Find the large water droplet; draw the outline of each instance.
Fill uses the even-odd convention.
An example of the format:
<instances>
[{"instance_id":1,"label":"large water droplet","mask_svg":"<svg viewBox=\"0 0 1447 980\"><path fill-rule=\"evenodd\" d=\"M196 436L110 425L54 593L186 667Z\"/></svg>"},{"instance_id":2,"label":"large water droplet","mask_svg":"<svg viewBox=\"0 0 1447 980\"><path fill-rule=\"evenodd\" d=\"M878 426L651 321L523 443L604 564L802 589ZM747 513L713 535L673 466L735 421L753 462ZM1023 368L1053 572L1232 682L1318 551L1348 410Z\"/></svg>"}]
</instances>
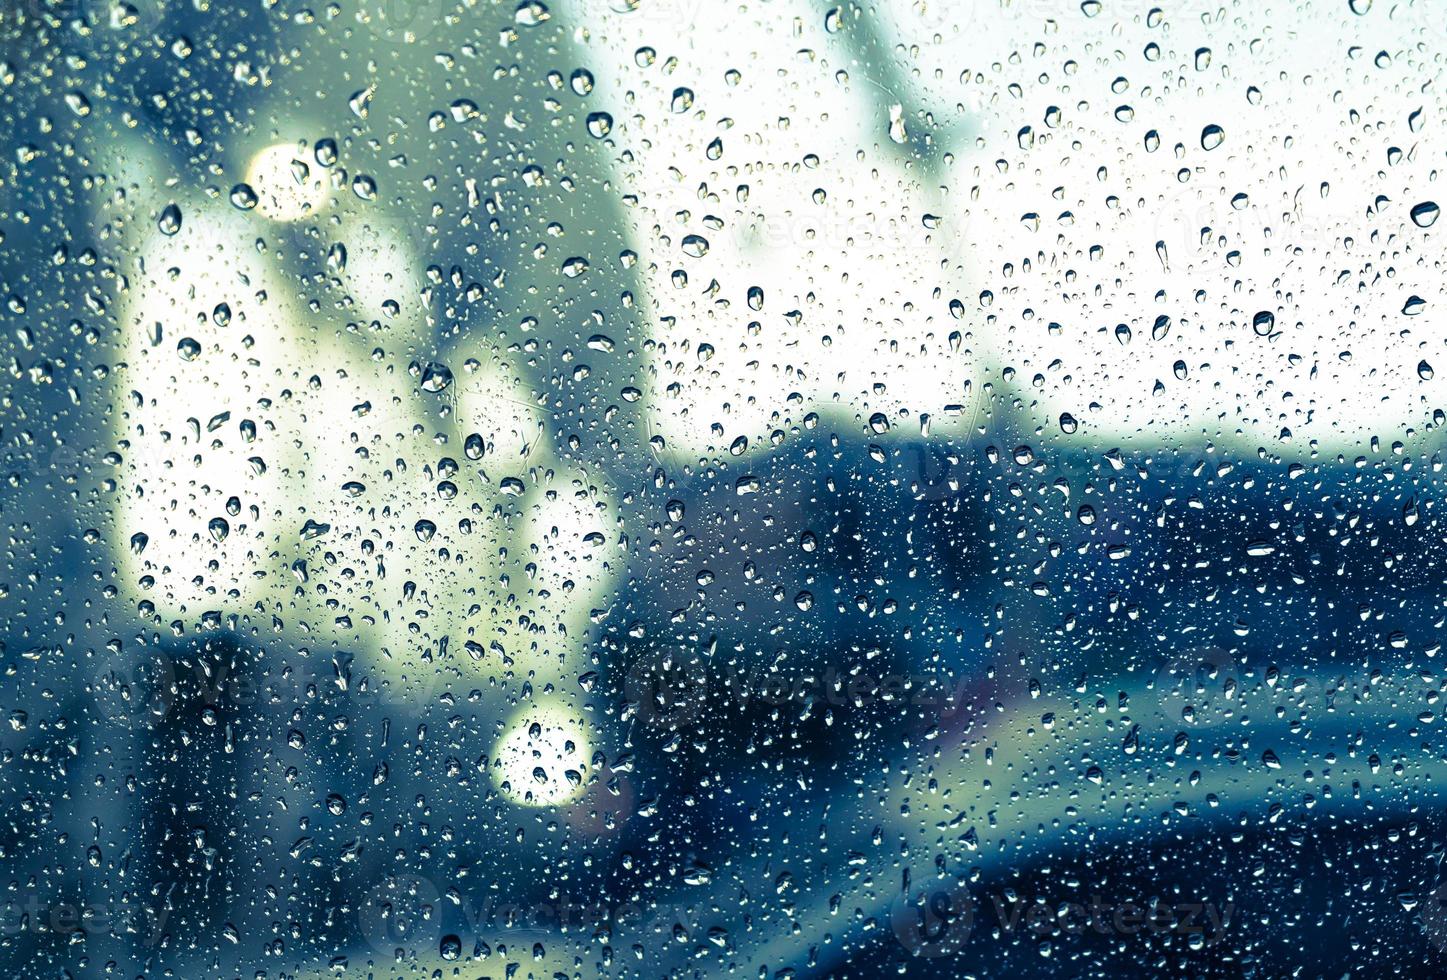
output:
<instances>
[{"instance_id":1,"label":"large water droplet","mask_svg":"<svg viewBox=\"0 0 1447 980\"><path fill-rule=\"evenodd\" d=\"M433 393L441 392L450 386L453 380L453 374L447 366L437 362L431 362L423 369L421 379L421 387L426 391Z\"/></svg>"},{"instance_id":2,"label":"large water droplet","mask_svg":"<svg viewBox=\"0 0 1447 980\"><path fill-rule=\"evenodd\" d=\"M158 227L162 234L172 236L176 235L181 229L183 221L181 209L174 202L164 208L158 220Z\"/></svg>"},{"instance_id":3,"label":"large water droplet","mask_svg":"<svg viewBox=\"0 0 1447 980\"><path fill-rule=\"evenodd\" d=\"M1441 212L1436 202L1426 201L1416 205L1411 209L1410 216L1412 220L1418 227L1425 228L1432 226Z\"/></svg>"}]
</instances>

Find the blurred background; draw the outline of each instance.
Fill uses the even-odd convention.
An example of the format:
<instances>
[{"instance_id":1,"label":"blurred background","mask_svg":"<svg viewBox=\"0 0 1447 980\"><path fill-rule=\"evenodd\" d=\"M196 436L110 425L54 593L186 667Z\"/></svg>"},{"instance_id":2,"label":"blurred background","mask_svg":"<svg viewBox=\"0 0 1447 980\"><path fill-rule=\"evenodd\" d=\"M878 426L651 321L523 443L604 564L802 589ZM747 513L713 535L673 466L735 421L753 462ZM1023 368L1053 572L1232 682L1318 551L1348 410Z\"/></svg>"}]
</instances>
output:
<instances>
[{"instance_id":1,"label":"blurred background","mask_svg":"<svg viewBox=\"0 0 1447 980\"><path fill-rule=\"evenodd\" d=\"M1113 0L474 0L241 0L17 0L0 7L0 113L10 134L0 164L0 512L6 539L0 578L0 969L14 977L820 977L1433 975L1447 964L1447 883L1440 879L1447 749L1436 728L1444 605L1442 268L1436 195L1446 25L1422 0L1130 4Z\"/></svg>"}]
</instances>

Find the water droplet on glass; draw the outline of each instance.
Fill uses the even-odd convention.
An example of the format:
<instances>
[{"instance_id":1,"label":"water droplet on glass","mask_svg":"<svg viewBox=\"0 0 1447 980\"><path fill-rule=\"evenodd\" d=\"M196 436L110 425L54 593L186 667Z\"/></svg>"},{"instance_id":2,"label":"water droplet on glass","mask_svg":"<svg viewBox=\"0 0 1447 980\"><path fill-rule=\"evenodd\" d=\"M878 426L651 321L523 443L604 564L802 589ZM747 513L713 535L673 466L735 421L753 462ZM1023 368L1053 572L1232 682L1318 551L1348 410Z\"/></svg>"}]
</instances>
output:
<instances>
[{"instance_id":1,"label":"water droplet on glass","mask_svg":"<svg viewBox=\"0 0 1447 980\"><path fill-rule=\"evenodd\" d=\"M234 185L230 193L230 202L239 210L248 211L254 209L259 201L258 196L250 184L242 182Z\"/></svg>"},{"instance_id":2,"label":"water droplet on glass","mask_svg":"<svg viewBox=\"0 0 1447 980\"><path fill-rule=\"evenodd\" d=\"M430 362L423 368L421 378L421 386L426 392L435 393L443 391L451 385L453 380L453 374L447 366L437 362Z\"/></svg>"},{"instance_id":3,"label":"water droplet on glass","mask_svg":"<svg viewBox=\"0 0 1447 980\"><path fill-rule=\"evenodd\" d=\"M905 144L908 140L907 134L903 118L903 107L899 104L889 105L889 117L888 130L889 138L896 144Z\"/></svg>"},{"instance_id":4,"label":"water droplet on glass","mask_svg":"<svg viewBox=\"0 0 1447 980\"><path fill-rule=\"evenodd\" d=\"M175 236L181 229L183 219L181 209L174 202L164 208L158 221L158 227L162 234L169 236Z\"/></svg>"},{"instance_id":5,"label":"water droplet on glass","mask_svg":"<svg viewBox=\"0 0 1447 980\"><path fill-rule=\"evenodd\" d=\"M586 127L590 135L600 139L609 135L613 126L613 118L608 112L597 111L589 114L586 118Z\"/></svg>"}]
</instances>

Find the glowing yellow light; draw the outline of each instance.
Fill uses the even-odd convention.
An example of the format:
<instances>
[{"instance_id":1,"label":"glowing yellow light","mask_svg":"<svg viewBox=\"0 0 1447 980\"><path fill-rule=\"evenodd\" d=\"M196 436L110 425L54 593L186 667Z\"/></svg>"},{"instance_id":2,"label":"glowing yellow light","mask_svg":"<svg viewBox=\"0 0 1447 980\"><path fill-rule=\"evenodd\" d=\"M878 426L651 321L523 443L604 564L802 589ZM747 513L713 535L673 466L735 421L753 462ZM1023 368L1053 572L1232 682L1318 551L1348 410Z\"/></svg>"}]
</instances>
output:
<instances>
[{"instance_id":1,"label":"glowing yellow light","mask_svg":"<svg viewBox=\"0 0 1447 980\"><path fill-rule=\"evenodd\" d=\"M537 807L564 804L576 799L585 792L590 752L584 720L575 712L560 706L545 706L524 711L512 722L497 749L494 777L501 792L515 803Z\"/></svg>"},{"instance_id":2,"label":"glowing yellow light","mask_svg":"<svg viewBox=\"0 0 1447 980\"><path fill-rule=\"evenodd\" d=\"M323 169L292 144L275 144L260 150L252 159L247 169L246 180L258 197L257 210L267 217L279 221L296 221L314 214L326 203L327 191L322 179Z\"/></svg>"}]
</instances>

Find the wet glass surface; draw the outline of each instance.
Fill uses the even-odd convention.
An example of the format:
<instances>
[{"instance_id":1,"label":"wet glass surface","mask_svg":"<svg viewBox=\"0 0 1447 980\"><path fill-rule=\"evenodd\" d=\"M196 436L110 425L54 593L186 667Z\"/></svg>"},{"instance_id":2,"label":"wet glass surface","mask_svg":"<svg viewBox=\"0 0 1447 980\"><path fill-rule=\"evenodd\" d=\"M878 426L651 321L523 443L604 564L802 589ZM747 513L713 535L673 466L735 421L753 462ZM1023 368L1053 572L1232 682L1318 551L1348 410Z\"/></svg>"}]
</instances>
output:
<instances>
[{"instance_id":1,"label":"wet glass surface","mask_svg":"<svg viewBox=\"0 0 1447 980\"><path fill-rule=\"evenodd\" d=\"M1438 727L1444 607L1442 250L1437 225L1446 19L1424 0L1129 4L1115 0L747 0L353 0L309 6L289 0L22 0L0 8L0 356L0 712L0 971L20 977L742 977L1423 976L1447 965L1447 885L1440 872L1447 751Z\"/></svg>"}]
</instances>

